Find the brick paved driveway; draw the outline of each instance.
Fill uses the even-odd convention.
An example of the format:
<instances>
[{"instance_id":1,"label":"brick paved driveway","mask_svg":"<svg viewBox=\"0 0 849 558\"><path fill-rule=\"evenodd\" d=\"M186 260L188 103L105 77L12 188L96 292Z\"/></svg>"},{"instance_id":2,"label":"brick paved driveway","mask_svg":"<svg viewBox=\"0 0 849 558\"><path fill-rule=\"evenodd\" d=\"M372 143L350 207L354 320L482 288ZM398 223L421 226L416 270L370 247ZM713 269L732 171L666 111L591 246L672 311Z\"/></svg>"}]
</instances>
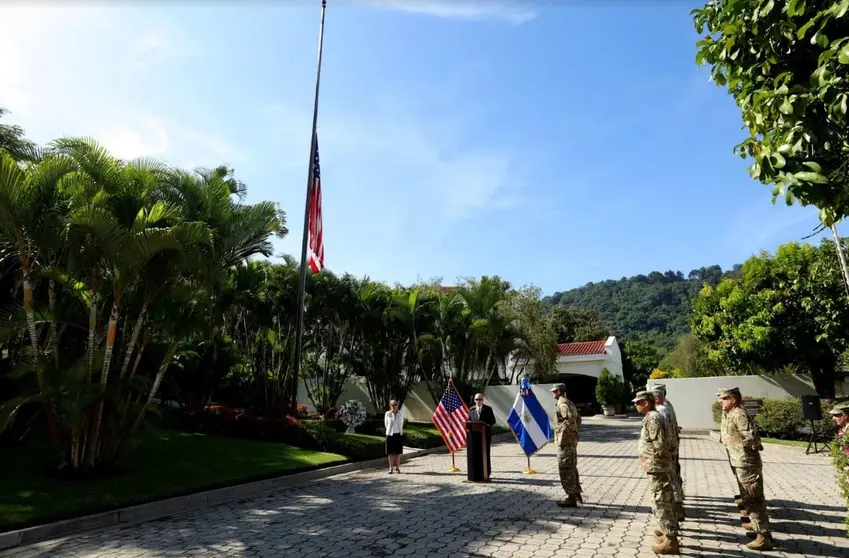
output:
<instances>
[{"instance_id":1,"label":"brick paved driveway","mask_svg":"<svg viewBox=\"0 0 849 558\"><path fill-rule=\"evenodd\" d=\"M290 556L294 557L443 556L551 557L655 556L648 548L653 528L645 480L634 458L638 420L585 420L579 452L579 464L587 505L574 511L556 508L553 501L561 496L553 449L549 446L531 461L539 475L523 476L525 459L514 441L493 447L494 479L490 485L463 484L464 473L448 474L449 455L426 456L404 465L404 474L388 476L384 471L361 472L324 480L257 499L223 505L136 526L103 531L7 552L4 556L79 556L113 558L167 556ZM770 555L838 557L849 556L849 540L845 539L843 521L846 511L837 492L832 467L824 455L805 456L802 448L769 445L764 453L767 496L780 549ZM722 448L705 436L694 436L683 439L682 455L689 520L684 523L682 555L706 557L756 555L739 547L746 541L731 497L734 484Z\"/></svg>"}]
</instances>

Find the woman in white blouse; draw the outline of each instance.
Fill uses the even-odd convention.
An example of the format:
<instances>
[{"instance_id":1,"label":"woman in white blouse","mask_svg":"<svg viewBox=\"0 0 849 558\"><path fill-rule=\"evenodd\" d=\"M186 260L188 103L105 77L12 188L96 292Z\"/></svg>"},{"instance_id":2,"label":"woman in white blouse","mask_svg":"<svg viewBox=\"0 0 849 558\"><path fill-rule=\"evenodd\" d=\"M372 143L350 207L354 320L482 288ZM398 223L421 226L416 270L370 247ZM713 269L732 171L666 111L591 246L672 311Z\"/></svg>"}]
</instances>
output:
<instances>
[{"instance_id":1,"label":"woman in white blouse","mask_svg":"<svg viewBox=\"0 0 849 558\"><path fill-rule=\"evenodd\" d=\"M403 411L399 407L398 401L394 399L390 401L390 410L385 413L386 445L386 453L388 457L389 467L389 474L395 472L400 473L400 458L403 451L403 424L404 418Z\"/></svg>"}]
</instances>

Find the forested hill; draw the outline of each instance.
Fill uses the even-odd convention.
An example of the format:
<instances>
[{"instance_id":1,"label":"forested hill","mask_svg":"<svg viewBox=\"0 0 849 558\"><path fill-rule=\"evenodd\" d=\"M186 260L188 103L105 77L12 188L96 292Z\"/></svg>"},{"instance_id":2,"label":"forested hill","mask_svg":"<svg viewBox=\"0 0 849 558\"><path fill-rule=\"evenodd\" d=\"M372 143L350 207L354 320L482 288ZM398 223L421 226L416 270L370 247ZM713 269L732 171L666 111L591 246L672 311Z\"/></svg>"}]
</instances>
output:
<instances>
[{"instance_id":1,"label":"forested hill","mask_svg":"<svg viewBox=\"0 0 849 558\"><path fill-rule=\"evenodd\" d=\"M717 265L693 270L686 277L681 271L652 272L648 274L588 284L565 292L558 292L544 299L544 304L548 307L559 305L595 310L604 324L610 328L613 334L626 340L642 340L655 346L659 349L670 350L674 347L680 335L689 331L689 319L692 307L691 302L705 283L715 285L724 278L739 275L740 264L725 272Z\"/></svg>"}]
</instances>

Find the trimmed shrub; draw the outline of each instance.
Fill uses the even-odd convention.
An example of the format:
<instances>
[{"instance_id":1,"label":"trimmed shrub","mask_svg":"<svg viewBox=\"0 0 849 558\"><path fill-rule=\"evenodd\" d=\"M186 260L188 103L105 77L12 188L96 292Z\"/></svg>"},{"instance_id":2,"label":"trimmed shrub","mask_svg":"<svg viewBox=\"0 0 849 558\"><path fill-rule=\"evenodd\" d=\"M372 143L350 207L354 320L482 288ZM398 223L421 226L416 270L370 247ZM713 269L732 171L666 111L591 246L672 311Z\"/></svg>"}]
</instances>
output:
<instances>
[{"instance_id":1,"label":"trimmed shrub","mask_svg":"<svg viewBox=\"0 0 849 558\"><path fill-rule=\"evenodd\" d=\"M302 421L289 416L269 418L244 413L228 407L218 406L208 408L204 411L198 412L189 411L183 415L182 428L184 429L211 435L268 441L273 442L280 442L307 449L319 449Z\"/></svg>"},{"instance_id":2,"label":"trimmed shrub","mask_svg":"<svg viewBox=\"0 0 849 558\"><path fill-rule=\"evenodd\" d=\"M595 389L596 399L600 405L614 405L619 402L623 388L622 383L618 376L613 375L606 367L601 370Z\"/></svg>"},{"instance_id":3,"label":"trimmed shrub","mask_svg":"<svg viewBox=\"0 0 849 558\"><path fill-rule=\"evenodd\" d=\"M321 451L344 455L353 461L361 461L379 458L385 456L385 437L372 436L363 434L350 434L338 431L323 421L311 421L306 423L306 428Z\"/></svg>"},{"instance_id":4,"label":"trimmed shrub","mask_svg":"<svg viewBox=\"0 0 849 558\"><path fill-rule=\"evenodd\" d=\"M438 430L432 427L426 428L412 426L404 429L405 446L421 449L428 449L438 447L444 445L444 441Z\"/></svg>"},{"instance_id":5,"label":"trimmed shrub","mask_svg":"<svg viewBox=\"0 0 849 558\"><path fill-rule=\"evenodd\" d=\"M764 399L762 408L755 418L762 437L766 437L787 440L806 440L810 437L811 423L803 417L800 400L789 399ZM814 432L818 440L824 440L832 438L836 433L836 427L827 413L832 405L823 399L820 404L823 411L823 418L813 423ZM713 417L717 424L721 423L721 408L719 403L715 402L712 407Z\"/></svg>"}]
</instances>

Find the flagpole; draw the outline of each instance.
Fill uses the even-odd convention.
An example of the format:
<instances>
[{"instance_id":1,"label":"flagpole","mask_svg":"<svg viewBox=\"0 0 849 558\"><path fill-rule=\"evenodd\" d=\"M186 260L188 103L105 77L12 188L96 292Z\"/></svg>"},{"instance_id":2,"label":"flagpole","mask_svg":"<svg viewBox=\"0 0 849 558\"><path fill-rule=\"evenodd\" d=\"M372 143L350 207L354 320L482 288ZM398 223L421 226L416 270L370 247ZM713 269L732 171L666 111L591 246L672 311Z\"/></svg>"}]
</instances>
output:
<instances>
[{"instance_id":1,"label":"flagpole","mask_svg":"<svg viewBox=\"0 0 849 558\"><path fill-rule=\"evenodd\" d=\"M450 472L458 472L461 470L455 466L455 452L452 451L451 454L452 462L451 467L447 470ZM449 376L448 386L452 386L453 384L453 377ZM458 398L459 396L459 391L458 393ZM461 401L462 403L462 399L460 399Z\"/></svg>"},{"instance_id":2,"label":"flagpole","mask_svg":"<svg viewBox=\"0 0 849 558\"><path fill-rule=\"evenodd\" d=\"M292 394L292 413L297 414L297 401L298 383L302 349L307 259L310 214L314 175L314 162L317 145L317 119L320 81L326 6L326 0L322 0L319 34L318 56L315 88L311 138L304 217L300 263L299 288L297 306L296 334L293 369Z\"/></svg>"},{"instance_id":3,"label":"flagpole","mask_svg":"<svg viewBox=\"0 0 849 558\"><path fill-rule=\"evenodd\" d=\"M531 475L536 474L536 472L531 466L530 461L530 457L528 454L527 459L527 467L525 471L524 470L524 474L528 474Z\"/></svg>"}]
</instances>

